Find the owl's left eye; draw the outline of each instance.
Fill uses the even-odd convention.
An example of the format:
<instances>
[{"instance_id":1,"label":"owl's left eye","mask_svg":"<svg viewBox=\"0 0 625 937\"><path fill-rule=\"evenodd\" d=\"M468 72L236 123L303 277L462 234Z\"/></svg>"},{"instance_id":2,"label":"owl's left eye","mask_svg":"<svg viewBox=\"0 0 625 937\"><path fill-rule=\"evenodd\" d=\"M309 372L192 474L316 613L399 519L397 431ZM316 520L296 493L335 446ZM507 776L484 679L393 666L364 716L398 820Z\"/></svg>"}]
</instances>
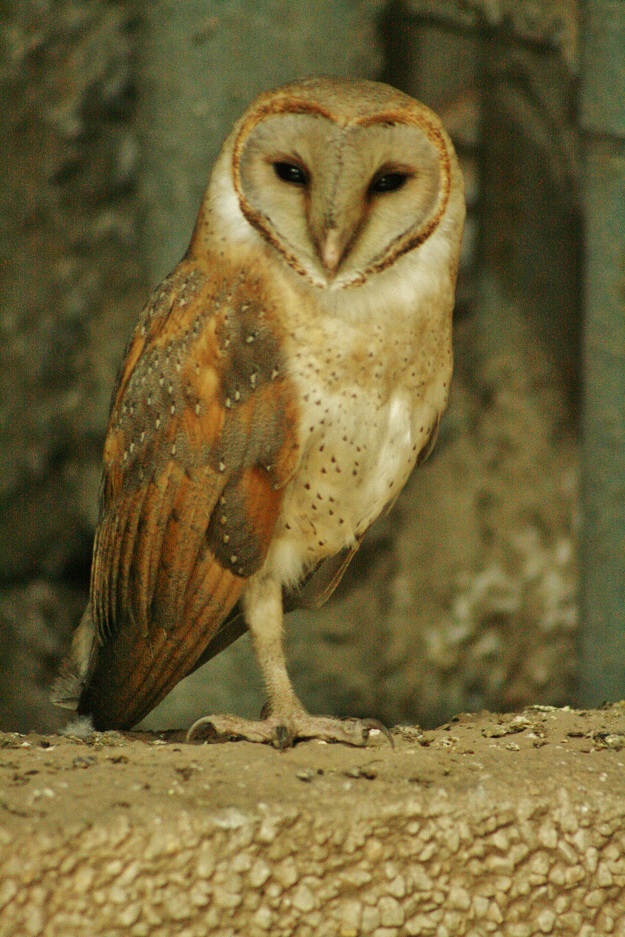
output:
<instances>
[{"instance_id":1,"label":"owl's left eye","mask_svg":"<svg viewBox=\"0 0 625 937\"><path fill-rule=\"evenodd\" d=\"M308 177L306 173L300 166L286 162L280 161L273 164L275 173L281 180L295 185L304 186L308 185Z\"/></svg>"},{"instance_id":2,"label":"owl's left eye","mask_svg":"<svg viewBox=\"0 0 625 937\"><path fill-rule=\"evenodd\" d=\"M384 173L376 177L371 184L369 191L375 193L384 193L396 191L403 187L409 177L408 173L395 171Z\"/></svg>"}]
</instances>

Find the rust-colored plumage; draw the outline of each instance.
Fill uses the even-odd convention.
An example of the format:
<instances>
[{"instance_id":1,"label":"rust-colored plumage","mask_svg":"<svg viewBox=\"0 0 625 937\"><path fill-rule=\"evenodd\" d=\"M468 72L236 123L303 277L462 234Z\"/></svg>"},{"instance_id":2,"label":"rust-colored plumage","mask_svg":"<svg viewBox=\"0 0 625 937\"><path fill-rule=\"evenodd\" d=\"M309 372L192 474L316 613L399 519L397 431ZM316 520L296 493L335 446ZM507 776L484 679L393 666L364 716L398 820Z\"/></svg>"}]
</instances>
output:
<instances>
[{"instance_id":1,"label":"rust-colored plumage","mask_svg":"<svg viewBox=\"0 0 625 937\"><path fill-rule=\"evenodd\" d=\"M93 716L95 727L132 726L151 710L195 663L237 601L247 578L261 568L282 503L282 490L297 462L296 409L282 358L278 325L270 310L248 300L255 286L242 273L231 288L212 282L188 259L160 286L135 331L115 393L104 455L100 524L97 531L92 572L92 613L99 643L97 661L77 707Z\"/></svg>"},{"instance_id":2,"label":"rust-colored plumage","mask_svg":"<svg viewBox=\"0 0 625 937\"><path fill-rule=\"evenodd\" d=\"M433 113L395 90L375 83L319 79L295 83L259 98L233 130L215 167L187 255L149 301L129 346L114 397L105 448L100 514L94 549L90 601L54 693L57 701L92 717L95 728L130 728L152 709L178 681L249 628L269 695L268 715L258 723L219 715L201 720L214 734L287 744L311 736L363 745L371 724L310 716L299 703L288 678L282 645L282 609L321 604L333 591L371 522L393 502L413 467L430 452L446 401L451 370L451 311L464 209L461 178L450 141Z\"/></svg>"}]
</instances>

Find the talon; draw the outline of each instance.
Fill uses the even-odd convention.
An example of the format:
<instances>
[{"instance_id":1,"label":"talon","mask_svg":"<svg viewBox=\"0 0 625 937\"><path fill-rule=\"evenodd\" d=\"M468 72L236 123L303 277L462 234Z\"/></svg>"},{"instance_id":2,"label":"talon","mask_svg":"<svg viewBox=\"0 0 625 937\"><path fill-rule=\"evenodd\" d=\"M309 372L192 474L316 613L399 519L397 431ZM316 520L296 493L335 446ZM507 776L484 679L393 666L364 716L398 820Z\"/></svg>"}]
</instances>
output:
<instances>
[{"instance_id":1,"label":"talon","mask_svg":"<svg viewBox=\"0 0 625 937\"><path fill-rule=\"evenodd\" d=\"M215 740L221 738L210 717L201 717L194 722L188 730L185 739L187 743L198 740L201 741ZM204 728L204 730L198 738L198 730Z\"/></svg>"},{"instance_id":2,"label":"talon","mask_svg":"<svg viewBox=\"0 0 625 937\"><path fill-rule=\"evenodd\" d=\"M280 724L274 727L272 735L272 745L279 750L282 751L293 746L293 742L294 740L292 735L284 724Z\"/></svg>"},{"instance_id":3,"label":"talon","mask_svg":"<svg viewBox=\"0 0 625 937\"><path fill-rule=\"evenodd\" d=\"M375 729L381 732L388 740L392 748L394 748L394 741L391 732L380 720L370 718L362 720L363 725L366 730L365 739L368 739L371 730Z\"/></svg>"}]
</instances>

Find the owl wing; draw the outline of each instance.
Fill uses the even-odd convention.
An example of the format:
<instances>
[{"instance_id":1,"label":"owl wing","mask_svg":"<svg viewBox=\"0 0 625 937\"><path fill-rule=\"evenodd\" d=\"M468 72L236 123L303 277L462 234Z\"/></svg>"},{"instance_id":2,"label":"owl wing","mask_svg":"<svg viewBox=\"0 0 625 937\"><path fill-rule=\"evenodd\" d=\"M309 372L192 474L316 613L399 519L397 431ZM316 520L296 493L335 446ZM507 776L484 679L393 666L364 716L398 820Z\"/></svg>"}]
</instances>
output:
<instances>
[{"instance_id":1,"label":"owl wing","mask_svg":"<svg viewBox=\"0 0 625 937\"><path fill-rule=\"evenodd\" d=\"M105 448L100 517L94 548L89 621L83 626L94 635L96 647L91 662L83 663L78 712L91 714L96 728L132 727L191 670L236 604L248 577L261 568L282 503L282 488L297 466L298 452L295 396L284 372L278 323L270 304L248 298L260 292L259 285L241 278L231 288L221 287L187 260L165 281L145 311L129 347L114 398Z\"/></svg>"}]
</instances>

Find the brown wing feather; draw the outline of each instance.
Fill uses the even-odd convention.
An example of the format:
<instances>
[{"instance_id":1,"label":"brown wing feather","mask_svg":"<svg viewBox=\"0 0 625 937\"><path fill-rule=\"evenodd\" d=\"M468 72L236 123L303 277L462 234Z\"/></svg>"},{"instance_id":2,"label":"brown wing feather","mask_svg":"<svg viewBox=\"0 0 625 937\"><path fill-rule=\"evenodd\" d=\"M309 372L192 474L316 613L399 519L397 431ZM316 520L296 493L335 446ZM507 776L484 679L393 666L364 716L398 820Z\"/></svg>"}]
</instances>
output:
<instances>
[{"instance_id":1,"label":"brown wing feather","mask_svg":"<svg viewBox=\"0 0 625 937\"><path fill-rule=\"evenodd\" d=\"M190 672L237 602L247 578L262 566L282 503L282 488L296 467L298 455L294 392L284 374L278 325L268 301L250 302L250 294L260 292L258 283L246 283L244 278L220 289L189 261L183 261L149 304L131 342L115 394L105 450L100 520L95 542L90 605L98 644L96 659L79 700L78 711L91 714L96 728L131 727L156 705L177 682Z\"/></svg>"}]
</instances>

